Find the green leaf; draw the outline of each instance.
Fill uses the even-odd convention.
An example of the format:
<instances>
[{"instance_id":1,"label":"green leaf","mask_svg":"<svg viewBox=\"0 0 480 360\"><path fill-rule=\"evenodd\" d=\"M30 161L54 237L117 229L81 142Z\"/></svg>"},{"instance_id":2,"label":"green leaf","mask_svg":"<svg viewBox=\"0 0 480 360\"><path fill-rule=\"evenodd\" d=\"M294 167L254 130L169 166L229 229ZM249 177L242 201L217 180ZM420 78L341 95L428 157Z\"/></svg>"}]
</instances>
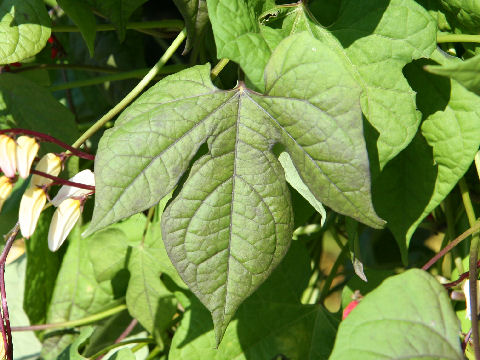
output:
<instances>
[{"instance_id":1,"label":"green leaf","mask_svg":"<svg viewBox=\"0 0 480 360\"><path fill-rule=\"evenodd\" d=\"M90 54L90 58L94 56L95 41L96 33L96 24L95 17L89 6L84 2L76 0L58 0L59 5L67 14L78 27L87 46Z\"/></svg>"},{"instance_id":2,"label":"green leaf","mask_svg":"<svg viewBox=\"0 0 480 360\"><path fill-rule=\"evenodd\" d=\"M412 0L377 0L368 2L368 6L355 0L343 1L339 17L334 24L326 28L321 27L303 2L284 8L278 8L266 13L271 15L260 23L258 19L263 17L255 1L225 0L226 1L210 0L208 5L219 56L229 58L239 63L247 76L259 89L263 89L263 70L272 50L278 42L278 37L282 38L299 31L308 31L337 53L339 60L352 75L361 90L361 104L363 113L379 134L377 142L380 169L412 141L422 117L415 107L415 95L402 74L402 68L414 59L430 56L436 45L436 23L426 10ZM409 26L398 26L399 21ZM315 77L311 77L309 83L315 81Z\"/></svg>"},{"instance_id":3,"label":"green leaf","mask_svg":"<svg viewBox=\"0 0 480 360\"><path fill-rule=\"evenodd\" d=\"M422 61L407 67L406 71L414 83L414 87L419 93L418 105L425 117L421 131L407 148L383 170L374 184L373 196L376 209L388 222L388 226L394 235L402 252L403 260L407 260L406 251L411 238L418 225L433 209L439 205L469 168L480 145L480 126L478 121L479 115L480 97L468 91L456 81L429 74L422 70L426 62ZM447 61L447 58L435 57L439 61Z\"/></svg>"},{"instance_id":4,"label":"green leaf","mask_svg":"<svg viewBox=\"0 0 480 360\"><path fill-rule=\"evenodd\" d=\"M320 202L376 228L385 224L375 213L371 202L368 160L364 141L358 87L334 52L305 33L287 39L279 45L268 66L266 74L267 96L262 96L241 85L230 91L219 90L211 84L208 66L195 67L171 76L160 82L129 107L117 121L114 128L106 131L100 142L95 162L96 184L96 203L90 233L124 217L151 207L175 187L202 143L207 142L210 151L194 163L180 191L166 209L162 221L163 238L170 257L185 282L212 313L219 341L229 321L242 301L262 283L280 261L288 248L292 233L293 218L289 195L281 165L270 149L279 142L289 154L304 182ZM299 86L311 81L312 74L324 79L308 87ZM289 85L294 82L300 85L293 90Z\"/></svg>"},{"instance_id":5,"label":"green leaf","mask_svg":"<svg viewBox=\"0 0 480 360\"><path fill-rule=\"evenodd\" d=\"M115 304L114 301L113 286L111 282L106 282L98 283L95 278L93 267L89 259L88 252L88 243L96 237L94 235L89 239L82 239L79 235L79 229L74 229L73 233L69 236L70 242L63 260L56 282L47 317L47 323L61 322L78 319L101 311L111 307ZM56 335L50 334L43 343L42 356L46 359L53 359L69 345L73 339L73 335Z\"/></svg>"},{"instance_id":6,"label":"green leaf","mask_svg":"<svg viewBox=\"0 0 480 360\"><path fill-rule=\"evenodd\" d=\"M287 152L282 152L278 158L283 168L285 173L285 177L286 181L306 199L318 212L321 216L321 224L323 227L326 217L326 212L322 204L315 197L301 178L290 157Z\"/></svg>"},{"instance_id":7,"label":"green leaf","mask_svg":"<svg viewBox=\"0 0 480 360\"><path fill-rule=\"evenodd\" d=\"M51 23L43 0L24 0L20 1L12 0L0 0L0 34L2 34L2 40L0 44L0 64L7 64L20 61L33 56L43 49L51 33Z\"/></svg>"},{"instance_id":8,"label":"green leaf","mask_svg":"<svg viewBox=\"0 0 480 360\"><path fill-rule=\"evenodd\" d=\"M27 261L25 280L25 290L23 303L23 307L29 318L31 324L40 324L45 322L57 275L60 268L61 260L61 255L57 252L53 253L48 248L47 239L50 223L54 210L55 209L51 208L43 212L32 237L25 242L28 262Z\"/></svg>"},{"instance_id":9,"label":"green leaf","mask_svg":"<svg viewBox=\"0 0 480 360\"><path fill-rule=\"evenodd\" d=\"M122 349L116 352L110 357L107 359L112 360L134 360L136 359L135 355L132 351L131 349L125 348L126 349Z\"/></svg>"},{"instance_id":10,"label":"green leaf","mask_svg":"<svg viewBox=\"0 0 480 360\"><path fill-rule=\"evenodd\" d=\"M116 274L125 266L125 258L127 254L128 246L128 240L124 232L118 229L112 228L107 228L97 233L94 240L91 243L89 251L89 257L92 264L96 279L99 282L113 279ZM104 255L108 253L108 257Z\"/></svg>"},{"instance_id":11,"label":"green leaf","mask_svg":"<svg viewBox=\"0 0 480 360\"><path fill-rule=\"evenodd\" d=\"M185 49L183 54L187 53L199 40L202 36L205 29L209 22L206 0L173 0L175 4L184 18L188 34Z\"/></svg>"},{"instance_id":12,"label":"green leaf","mask_svg":"<svg viewBox=\"0 0 480 360\"><path fill-rule=\"evenodd\" d=\"M79 135L78 133L73 114L55 99L48 90L21 76L13 74L3 73L0 77L0 128L21 128L39 131L55 137L67 143L73 143ZM63 151L60 147L47 144L42 144L42 151ZM52 126L52 121L55 121L55 126Z\"/></svg>"},{"instance_id":13,"label":"green leaf","mask_svg":"<svg viewBox=\"0 0 480 360\"><path fill-rule=\"evenodd\" d=\"M174 295L168 290L160 279L163 267L159 260L162 256L161 252L163 247L161 236L157 236L150 230L145 237L145 241L132 249L128 265L130 276L126 297L126 301L129 312L132 317L136 318L145 329L154 335L159 340L160 336L168 327L176 311L176 303Z\"/></svg>"},{"instance_id":14,"label":"green leaf","mask_svg":"<svg viewBox=\"0 0 480 360\"><path fill-rule=\"evenodd\" d=\"M444 8L447 12L447 16L457 25L461 28L467 31L472 31L476 33L480 24L480 5L477 1L461 0L439 0L440 3Z\"/></svg>"},{"instance_id":15,"label":"green leaf","mask_svg":"<svg viewBox=\"0 0 480 360\"><path fill-rule=\"evenodd\" d=\"M82 328L80 333L78 337L58 356L57 360L88 360L79 354L79 348L82 344L86 342L92 334L94 330L94 326L91 326Z\"/></svg>"},{"instance_id":16,"label":"green leaf","mask_svg":"<svg viewBox=\"0 0 480 360\"><path fill-rule=\"evenodd\" d=\"M97 9L111 21L116 27L118 31L118 36L121 41L125 40L126 26L130 17L137 8L138 8L148 0L88 0L93 7Z\"/></svg>"},{"instance_id":17,"label":"green leaf","mask_svg":"<svg viewBox=\"0 0 480 360\"><path fill-rule=\"evenodd\" d=\"M29 320L22 307L25 290L29 289L25 285L25 281L27 261L25 255L15 261L7 265L5 269L5 285L9 311L10 320L11 326L24 325L29 325ZM14 331L12 334L12 339L15 349L14 348L15 359L31 359L38 358L41 348L41 344L38 340L33 332L20 332Z\"/></svg>"},{"instance_id":18,"label":"green leaf","mask_svg":"<svg viewBox=\"0 0 480 360\"><path fill-rule=\"evenodd\" d=\"M207 313L198 301L192 299L173 338L169 356L173 359L188 359L192 360L211 359L245 359L254 360L273 359L281 355L289 359L327 359L332 347L338 324L338 320L330 314L320 305L304 305L300 303L301 294L308 284L308 279L311 272L308 253L302 244L294 242L284 260L265 283L239 308L237 315L227 330L222 343L215 350L215 336Z\"/></svg>"},{"instance_id":19,"label":"green leaf","mask_svg":"<svg viewBox=\"0 0 480 360\"><path fill-rule=\"evenodd\" d=\"M480 78L478 75L478 70L480 67L480 54L474 57L463 61L457 58L450 58L450 61L445 61L444 65L426 65L424 69L431 73L452 78L469 90L480 96Z\"/></svg>"},{"instance_id":20,"label":"green leaf","mask_svg":"<svg viewBox=\"0 0 480 360\"><path fill-rule=\"evenodd\" d=\"M422 270L412 269L402 274L389 278L378 288L363 298L359 304L340 325L332 355L330 360L353 359L363 360L372 359L416 359L420 358L441 359L463 359L459 338L459 324L446 291L432 276Z\"/></svg>"}]
</instances>

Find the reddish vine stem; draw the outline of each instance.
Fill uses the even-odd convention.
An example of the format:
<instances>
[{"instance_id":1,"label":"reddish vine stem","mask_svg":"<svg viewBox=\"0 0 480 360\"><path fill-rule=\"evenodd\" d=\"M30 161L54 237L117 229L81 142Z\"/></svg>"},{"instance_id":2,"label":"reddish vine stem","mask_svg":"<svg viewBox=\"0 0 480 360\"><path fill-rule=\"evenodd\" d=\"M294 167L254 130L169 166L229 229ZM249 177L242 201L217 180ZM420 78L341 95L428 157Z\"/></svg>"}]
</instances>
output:
<instances>
[{"instance_id":1,"label":"reddish vine stem","mask_svg":"<svg viewBox=\"0 0 480 360\"><path fill-rule=\"evenodd\" d=\"M95 191L95 186L74 182L67 180L36 170L32 169L30 172L33 174L39 175L43 177L45 177L54 181L54 183L58 184L71 186L79 188L88 190Z\"/></svg>"},{"instance_id":2,"label":"reddish vine stem","mask_svg":"<svg viewBox=\"0 0 480 360\"><path fill-rule=\"evenodd\" d=\"M458 279L452 282L443 284L444 287L447 288L453 287L459 284L464 280L469 277L470 272L468 270L460 275ZM480 266L480 259L479 261L478 259L476 268L479 268Z\"/></svg>"},{"instance_id":3,"label":"reddish vine stem","mask_svg":"<svg viewBox=\"0 0 480 360\"><path fill-rule=\"evenodd\" d=\"M422 270L427 270L433 265L442 257L462 241L480 229L480 222L477 222L477 224L466 231L452 241L431 259L422 267Z\"/></svg>"},{"instance_id":4,"label":"reddish vine stem","mask_svg":"<svg viewBox=\"0 0 480 360\"><path fill-rule=\"evenodd\" d=\"M6 354L8 360L13 360L13 347L11 330L10 325L8 308L5 287L5 283L4 274L6 261L8 254L17 235L20 229L18 221L14 228L10 232L8 236L4 247L2 252L0 256L0 292L2 304L2 319L0 328L4 341L5 350Z\"/></svg>"},{"instance_id":5,"label":"reddish vine stem","mask_svg":"<svg viewBox=\"0 0 480 360\"><path fill-rule=\"evenodd\" d=\"M8 129L0 130L0 134L6 134L10 133L15 134L23 134L32 136L41 140L53 143L69 151L74 155L84 159L91 160L93 161L95 159L95 155L90 154L73 147L49 135L41 133L36 131L24 129L12 128L14 129Z\"/></svg>"},{"instance_id":6,"label":"reddish vine stem","mask_svg":"<svg viewBox=\"0 0 480 360\"><path fill-rule=\"evenodd\" d=\"M138 321L137 319L133 319L130 323L115 341L115 344L119 343L125 339L128 336L138 323ZM101 360L105 355L105 354L96 358L96 360Z\"/></svg>"}]
</instances>

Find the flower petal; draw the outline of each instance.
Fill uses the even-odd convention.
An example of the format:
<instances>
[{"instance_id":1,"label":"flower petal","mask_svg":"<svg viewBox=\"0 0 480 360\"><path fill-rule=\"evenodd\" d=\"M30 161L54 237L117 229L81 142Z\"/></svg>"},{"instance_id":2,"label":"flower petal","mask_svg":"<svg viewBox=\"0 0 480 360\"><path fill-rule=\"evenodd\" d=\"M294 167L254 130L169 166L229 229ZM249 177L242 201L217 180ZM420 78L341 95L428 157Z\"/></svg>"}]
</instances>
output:
<instances>
[{"instance_id":1,"label":"flower petal","mask_svg":"<svg viewBox=\"0 0 480 360\"><path fill-rule=\"evenodd\" d=\"M37 154L40 147L36 139L28 136L21 136L17 138L16 157L16 164L19 175L21 178L26 179L29 175L31 166Z\"/></svg>"},{"instance_id":2,"label":"flower petal","mask_svg":"<svg viewBox=\"0 0 480 360\"><path fill-rule=\"evenodd\" d=\"M31 187L27 189L23 195L20 203L19 216L20 229L22 234L25 238L29 238L33 233L37 224L40 214L44 207L46 202L46 194L43 188Z\"/></svg>"},{"instance_id":3,"label":"flower petal","mask_svg":"<svg viewBox=\"0 0 480 360\"><path fill-rule=\"evenodd\" d=\"M59 249L78 220L81 213L81 201L76 199L66 199L59 205L52 218L50 225L48 236L48 243L49 249L53 252Z\"/></svg>"},{"instance_id":4,"label":"flower petal","mask_svg":"<svg viewBox=\"0 0 480 360\"><path fill-rule=\"evenodd\" d=\"M42 157L39 162L35 168L35 170L40 171L46 173L50 175L56 176L60 173L61 169L62 161L60 157L52 153L48 153ZM54 181L47 178L39 175L33 174L30 185L32 187L39 187L50 184Z\"/></svg>"},{"instance_id":5,"label":"flower petal","mask_svg":"<svg viewBox=\"0 0 480 360\"><path fill-rule=\"evenodd\" d=\"M91 190L82 189L73 186L63 185L57 194L51 202L54 206L58 206L65 200L69 198L76 197L80 197L87 194L91 193ZM70 181L86 185L95 186L94 174L91 170L87 169L76 174L76 175L69 179Z\"/></svg>"},{"instance_id":6,"label":"flower petal","mask_svg":"<svg viewBox=\"0 0 480 360\"><path fill-rule=\"evenodd\" d=\"M0 167L2 171L7 177L12 178L15 176L16 170L16 143L11 137L1 134L0 137Z\"/></svg>"}]
</instances>

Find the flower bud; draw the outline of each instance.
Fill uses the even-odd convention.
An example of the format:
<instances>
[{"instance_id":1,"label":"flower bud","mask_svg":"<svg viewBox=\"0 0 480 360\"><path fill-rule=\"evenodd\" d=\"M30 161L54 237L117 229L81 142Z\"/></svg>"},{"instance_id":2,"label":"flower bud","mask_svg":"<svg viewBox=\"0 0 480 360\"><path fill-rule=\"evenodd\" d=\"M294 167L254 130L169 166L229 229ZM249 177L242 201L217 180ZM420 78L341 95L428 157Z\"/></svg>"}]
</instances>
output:
<instances>
[{"instance_id":1,"label":"flower bud","mask_svg":"<svg viewBox=\"0 0 480 360\"><path fill-rule=\"evenodd\" d=\"M68 198L77 197L81 197L92 192L91 190L84 189L73 186L63 185L57 194L51 202L55 206L59 206L62 202ZM87 169L78 173L69 180L70 181L86 185L95 186L94 174L91 170Z\"/></svg>"},{"instance_id":2,"label":"flower bud","mask_svg":"<svg viewBox=\"0 0 480 360\"><path fill-rule=\"evenodd\" d=\"M0 212L2 208L6 200L7 200L11 193L13 188L13 184L9 178L5 176L1 176L0 179Z\"/></svg>"},{"instance_id":3,"label":"flower bud","mask_svg":"<svg viewBox=\"0 0 480 360\"><path fill-rule=\"evenodd\" d=\"M27 136L21 136L17 138L16 157L16 164L19 175L21 178L26 179L29 175L31 166L38 152L40 146L34 138Z\"/></svg>"},{"instance_id":4,"label":"flower bud","mask_svg":"<svg viewBox=\"0 0 480 360\"><path fill-rule=\"evenodd\" d=\"M14 140L10 137L2 134L0 134L0 167L2 171L7 177L12 178L15 176L16 170L16 144Z\"/></svg>"},{"instance_id":5,"label":"flower bud","mask_svg":"<svg viewBox=\"0 0 480 360\"><path fill-rule=\"evenodd\" d=\"M44 189L36 187L29 187L23 195L20 203L19 216L20 229L23 237L28 238L32 235L34 231L38 221L40 214L44 207L46 202L46 194Z\"/></svg>"},{"instance_id":6,"label":"flower bud","mask_svg":"<svg viewBox=\"0 0 480 360\"><path fill-rule=\"evenodd\" d=\"M35 168L35 170L40 171L46 173L50 175L56 176L60 173L61 169L62 161L60 157L52 153L48 153L42 157ZM32 187L39 187L51 184L53 180L47 178L40 175L34 174L32 177L30 185Z\"/></svg>"},{"instance_id":7,"label":"flower bud","mask_svg":"<svg viewBox=\"0 0 480 360\"><path fill-rule=\"evenodd\" d=\"M79 218L81 213L81 201L77 199L72 199L70 198L65 200L59 205L54 214L51 221L48 236L48 247L53 252L59 249Z\"/></svg>"}]
</instances>

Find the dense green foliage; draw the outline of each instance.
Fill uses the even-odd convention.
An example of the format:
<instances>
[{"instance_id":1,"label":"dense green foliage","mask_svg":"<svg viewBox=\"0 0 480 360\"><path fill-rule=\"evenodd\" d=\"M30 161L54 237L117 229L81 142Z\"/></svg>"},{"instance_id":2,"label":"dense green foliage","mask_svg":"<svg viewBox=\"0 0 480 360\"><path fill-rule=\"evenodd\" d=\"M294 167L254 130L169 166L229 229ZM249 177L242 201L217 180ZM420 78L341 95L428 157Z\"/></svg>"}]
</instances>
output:
<instances>
[{"instance_id":1,"label":"dense green foliage","mask_svg":"<svg viewBox=\"0 0 480 360\"><path fill-rule=\"evenodd\" d=\"M474 212L480 212L480 46L480 6L469 0L381 0L305 0L294 3L270 0L87 0L0 0L0 132L16 139L23 132L41 143L39 154L68 150L74 153L60 156L65 168L44 190L53 199L59 186L81 170L91 169L95 175L95 192L71 199L80 203L81 217L58 252L49 251L53 209L43 210L33 236L18 245L19 258L6 267L6 283L12 326L51 324L22 337L13 331L14 358L91 359L176 359L460 359L480 354L476 330L466 339L472 323L466 316L462 279L477 276L467 265L477 263L479 236L474 230L433 265L422 266L462 233L479 225ZM6 235L19 219L19 204L29 181L11 177L4 186L0 180L0 232ZM10 184L15 184L4 205L1 195ZM476 283L471 280L470 293L475 293Z\"/></svg>"}]
</instances>

